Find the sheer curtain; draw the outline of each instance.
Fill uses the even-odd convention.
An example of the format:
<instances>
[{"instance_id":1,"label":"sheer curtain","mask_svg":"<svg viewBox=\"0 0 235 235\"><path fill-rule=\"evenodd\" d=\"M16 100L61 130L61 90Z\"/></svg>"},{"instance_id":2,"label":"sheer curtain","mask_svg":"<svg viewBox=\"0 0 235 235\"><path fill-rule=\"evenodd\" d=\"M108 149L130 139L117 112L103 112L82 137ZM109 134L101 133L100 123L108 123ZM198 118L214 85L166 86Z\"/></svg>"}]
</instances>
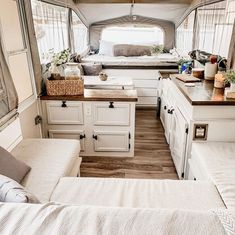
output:
<instances>
[{"instance_id":1,"label":"sheer curtain","mask_svg":"<svg viewBox=\"0 0 235 235\"><path fill-rule=\"evenodd\" d=\"M2 45L1 34L0 37L0 126L1 126L13 116L16 114L16 109L18 105L18 98L17 94L8 66L3 50Z\"/></svg>"},{"instance_id":2,"label":"sheer curtain","mask_svg":"<svg viewBox=\"0 0 235 235\"><path fill-rule=\"evenodd\" d=\"M51 52L59 52L65 49L69 48L68 35L68 8L50 4L37 0L31 0L32 4L32 9L34 24L36 35L41 63L45 63L49 62Z\"/></svg>"}]
</instances>

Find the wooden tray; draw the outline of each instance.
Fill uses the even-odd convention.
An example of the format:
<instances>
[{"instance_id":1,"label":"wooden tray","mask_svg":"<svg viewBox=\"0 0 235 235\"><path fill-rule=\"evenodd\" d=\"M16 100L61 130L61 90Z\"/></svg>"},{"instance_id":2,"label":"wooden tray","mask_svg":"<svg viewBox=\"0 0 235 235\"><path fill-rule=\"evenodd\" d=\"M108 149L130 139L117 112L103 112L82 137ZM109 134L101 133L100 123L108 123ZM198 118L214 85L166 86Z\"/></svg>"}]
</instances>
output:
<instances>
[{"instance_id":1,"label":"wooden tray","mask_svg":"<svg viewBox=\"0 0 235 235\"><path fill-rule=\"evenodd\" d=\"M191 75L185 74L179 74L174 76L179 80L183 81L183 82L187 83L190 82L188 83L193 82L201 82L201 80Z\"/></svg>"}]
</instances>

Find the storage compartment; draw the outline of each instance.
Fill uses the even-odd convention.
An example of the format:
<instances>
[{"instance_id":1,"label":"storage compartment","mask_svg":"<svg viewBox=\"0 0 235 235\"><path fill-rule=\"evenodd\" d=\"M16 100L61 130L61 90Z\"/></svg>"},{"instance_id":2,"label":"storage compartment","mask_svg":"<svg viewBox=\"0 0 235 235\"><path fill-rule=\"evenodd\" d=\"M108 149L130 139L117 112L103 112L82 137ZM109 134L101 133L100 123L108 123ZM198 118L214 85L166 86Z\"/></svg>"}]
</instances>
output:
<instances>
[{"instance_id":1,"label":"storage compartment","mask_svg":"<svg viewBox=\"0 0 235 235\"><path fill-rule=\"evenodd\" d=\"M83 124L83 110L82 103L77 102L59 101L52 101L46 103L47 113L48 124L72 124L70 125L77 124Z\"/></svg>"},{"instance_id":2,"label":"storage compartment","mask_svg":"<svg viewBox=\"0 0 235 235\"><path fill-rule=\"evenodd\" d=\"M94 143L94 151L99 152L128 152L129 150L129 132L125 131L95 131L93 135Z\"/></svg>"},{"instance_id":3,"label":"storage compartment","mask_svg":"<svg viewBox=\"0 0 235 235\"><path fill-rule=\"evenodd\" d=\"M98 103L94 104L94 125L112 125L116 126L117 125L124 126L128 126L130 123L130 105L128 104L123 104L112 102L105 102L101 103Z\"/></svg>"},{"instance_id":4,"label":"storage compartment","mask_svg":"<svg viewBox=\"0 0 235 235\"><path fill-rule=\"evenodd\" d=\"M81 151L85 151L85 137L86 139L85 132L82 130L55 130L49 129L49 138L58 139L75 139L80 141L80 145Z\"/></svg>"}]
</instances>

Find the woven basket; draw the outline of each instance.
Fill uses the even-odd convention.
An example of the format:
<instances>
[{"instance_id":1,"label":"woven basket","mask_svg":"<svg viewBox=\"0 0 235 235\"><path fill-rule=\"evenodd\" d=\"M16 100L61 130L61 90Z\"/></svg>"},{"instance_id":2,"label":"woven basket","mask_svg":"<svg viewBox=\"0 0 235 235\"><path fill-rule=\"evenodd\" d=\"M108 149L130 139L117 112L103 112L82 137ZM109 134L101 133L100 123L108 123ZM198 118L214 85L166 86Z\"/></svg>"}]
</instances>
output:
<instances>
[{"instance_id":1,"label":"woven basket","mask_svg":"<svg viewBox=\"0 0 235 235\"><path fill-rule=\"evenodd\" d=\"M48 80L47 78L46 83L47 94L50 96L56 96L73 95L83 95L84 93L84 82L82 79L74 80Z\"/></svg>"}]
</instances>

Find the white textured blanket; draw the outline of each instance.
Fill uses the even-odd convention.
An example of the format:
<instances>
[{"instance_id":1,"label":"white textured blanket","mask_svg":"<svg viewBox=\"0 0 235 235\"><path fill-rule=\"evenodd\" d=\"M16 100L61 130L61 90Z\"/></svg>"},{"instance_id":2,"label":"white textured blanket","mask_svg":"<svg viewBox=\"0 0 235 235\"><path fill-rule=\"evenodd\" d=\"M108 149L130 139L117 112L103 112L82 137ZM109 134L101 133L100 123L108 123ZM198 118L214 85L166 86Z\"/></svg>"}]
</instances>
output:
<instances>
[{"instance_id":1,"label":"white textured blanket","mask_svg":"<svg viewBox=\"0 0 235 235\"><path fill-rule=\"evenodd\" d=\"M216 213L211 211L205 212L199 212L172 210L133 209L123 208L111 208L84 206L76 206L47 204L43 205L17 204L0 204L0 234L8 235L27 234L51 234L55 235L59 234L63 235L67 234L71 235L75 234L86 235L104 234L105 235L125 235L123 234L134 235L149 235L153 234L162 235L215 235L234 234L233 231L234 222L229 224L229 233L225 233L225 229L222 225L223 219L220 219L218 215L221 211ZM232 213L227 213L227 219L230 221ZM226 220L226 226L228 225Z\"/></svg>"}]
</instances>

